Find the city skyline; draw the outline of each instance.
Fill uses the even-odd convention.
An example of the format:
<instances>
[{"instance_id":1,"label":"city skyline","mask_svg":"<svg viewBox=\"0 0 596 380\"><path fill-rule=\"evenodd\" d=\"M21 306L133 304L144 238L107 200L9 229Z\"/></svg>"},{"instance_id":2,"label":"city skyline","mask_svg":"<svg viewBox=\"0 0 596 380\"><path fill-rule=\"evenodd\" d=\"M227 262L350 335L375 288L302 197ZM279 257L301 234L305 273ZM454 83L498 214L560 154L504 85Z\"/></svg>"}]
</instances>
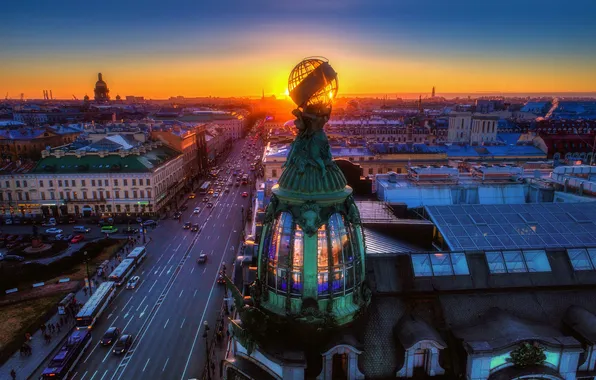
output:
<instances>
[{"instance_id":1,"label":"city skyline","mask_svg":"<svg viewBox=\"0 0 596 380\"><path fill-rule=\"evenodd\" d=\"M12 98L42 98L42 89L52 89L54 98L91 97L97 71L103 73L113 96L140 95L149 98L167 98L171 96L257 96L263 91L268 95L284 96L287 79L287 68L305 56L323 55L330 59L342 80L339 94L427 93L436 85L438 95L445 93L528 93L591 92L596 90L596 74L590 64L596 57L596 45L590 37L596 34L596 26L591 20L596 11L596 4L580 0L564 3L527 1L522 4L507 0L498 7L465 0L445 4L437 0L423 6L413 1L303 1L299 5L262 0L250 2L228 1L206 4L182 0L174 0L165 5L156 1L143 2L142 6L129 2L104 1L99 9L87 10L84 5L68 0L57 5L26 1L8 4L3 10L7 17L0 30L4 38L0 42L2 70L0 74L0 95Z\"/></svg>"}]
</instances>

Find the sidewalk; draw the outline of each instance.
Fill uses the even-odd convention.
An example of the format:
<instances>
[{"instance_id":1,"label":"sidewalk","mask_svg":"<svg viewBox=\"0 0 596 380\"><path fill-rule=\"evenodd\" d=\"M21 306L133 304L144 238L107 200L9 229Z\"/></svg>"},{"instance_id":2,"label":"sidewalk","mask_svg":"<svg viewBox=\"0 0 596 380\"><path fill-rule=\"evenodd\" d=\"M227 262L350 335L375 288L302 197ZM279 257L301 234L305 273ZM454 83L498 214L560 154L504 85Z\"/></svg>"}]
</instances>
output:
<instances>
[{"instance_id":1,"label":"sidewalk","mask_svg":"<svg viewBox=\"0 0 596 380\"><path fill-rule=\"evenodd\" d=\"M65 339L73 330L75 320L74 316L65 315L61 315L56 312L52 317L45 322L46 327L50 324L57 325L62 317L64 324L60 329L60 331L56 330L50 334L52 340L48 343L45 342L41 328L31 333L31 340L27 343L31 348L31 356L22 355L18 350L4 363L0 369L0 379L11 379L10 374L11 370L15 370L17 380L28 379L38 370L40 366L44 365L49 356L60 346ZM83 282L81 282L81 287L75 294L75 298L78 303L84 304L90 297L83 290ZM114 268L118 262L115 255L110 259L110 263ZM100 277L91 276L96 278L98 287L103 281ZM93 292L96 288L91 280ZM47 328L45 333L50 333ZM125 258L126 253L122 254Z\"/></svg>"}]
</instances>

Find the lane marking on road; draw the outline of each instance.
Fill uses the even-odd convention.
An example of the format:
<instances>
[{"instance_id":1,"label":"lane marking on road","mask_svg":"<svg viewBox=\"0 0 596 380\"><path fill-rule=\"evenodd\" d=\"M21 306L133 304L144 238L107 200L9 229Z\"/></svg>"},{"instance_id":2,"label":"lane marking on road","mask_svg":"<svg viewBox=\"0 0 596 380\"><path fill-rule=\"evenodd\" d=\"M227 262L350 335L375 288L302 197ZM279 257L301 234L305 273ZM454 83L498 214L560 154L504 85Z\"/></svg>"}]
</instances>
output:
<instances>
[{"instance_id":1,"label":"lane marking on road","mask_svg":"<svg viewBox=\"0 0 596 380\"><path fill-rule=\"evenodd\" d=\"M89 354L85 359L83 362L84 363L86 363L89 358L93 353L98 346L99 346L100 342L98 340L98 342Z\"/></svg>"},{"instance_id":2,"label":"lane marking on road","mask_svg":"<svg viewBox=\"0 0 596 380\"><path fill-rule=\"evenodd\" d=\"M107 375L108 371L106 368L106 371L105 371L103 376L102 376L100 380L103 380L106 375Z\"/></svg>"},{"instance_id":3,"label":"lane marking on road","mask_svg":"<svg viewBox=\"0 0 596 380\"><path fill-rule=\"evenodd\" d=\"M213 249L210 254L211 255L213 255L214 251L214 249Z\"/></svg>"},{"instance_id":4,"label":"lane marking on road","mask_svg":"<svg viewBox=\"0 0 596 380\"><path fill-rule=\"evenodd\" d=\"M122 333L123 335L125 331L129 324L132 322L133 318L131 317L129 321L121 331L122 331ZM134 313L133 316L134 318Z\"/></svg>"},{"instance_id":5,"label":"lane marking on road","mask_svg":"<svg viewBox=\"0 0 596 380\"><path fill-rule=\"evenodd\" d=\"M164 266L164 267L160 273L159 276L161 276L165 270L166 268L166 266Z\"/></svg>"},{"instance_id":6,"label":"lane marking on road","mask_svg":"<svg viewBox=\"0 0 596 380\"><path fill-rule=\"evenodd\" d=\"M166 361L163 367L162 372L164 372L169 360L169 356L166 360Z\"/></svg>"},{"instance_id":7,"label":"lane marking on road","mask_svg":"<svg viewBox=\"0 0 596 380\"><path fill-rule=\"evenodd\" d=\"M199 336L200 331L203 325L204 318L209 307L209 303L216 285L217 280L218 272L216 271L212 286L207 299L204 310L193 340L193 343L189 352L187 359L181 378L181 380L185 380L185 375L187 371L191 357ZM229 237L223 252L218 268L221 267L227 252L231 237L232 237L233 233L230 233Z\"/></svg>"},{"instance_id":8,"label":"lane marking on road","mask_svg":"<svg viewBox=\"0 0 596 380\"><path fill-rule=\"evenodd\" d=\"M168 269L167 274L169 275L171 272L174 266L173 265L169 268L171 269Z\"/></svg>"},{"instance_id":9,"label":"lane marking on road","mask_svg":"<svg viewBox=\"0 0 596 380\"><path fill-rule=\"evenodd\" d=\"M195 297L198 291L198 289L196 290L195 291L193 295L193 297Z\"/></svg>"},{"instance_id":10,"label":"lane marking on road","mask_svg":"<svg viewBox=\"0 0 596 380\"><path fill-rule=\"evenodd\" d=\"M156 285L157 281L156 279L153 285L152 285L148 292L151 292L154 286Z\"/></svg>"},{"instance_id":11,"label":"lane marking on road","mask_svg":"<svg viewBox=\"0 0 596 380\"><path fill-rule=\"evenodd\" d=\"M124 310L128 304L132 301L132 296L128 301L123 307L122 309Z\"/></svg>"},{"instance_id":12,"label":"lane marking on road","mask_svg":"<svg viewBox=\"0 0 596 380\"><path fill-rule=\"evenodd\" d=\"M136 311L140 310L138 309L140 308L147 297L148 296L145 296L137 308Z\"/></svg>"},{"instance_id":13,"label":"lane marking on road","mask_svg":"<svg viewBox=\"0 0 596 380\"><path fill-rule=\"evenodd\" d=\"M113 325L115 322L119 317L120 316L115 316L117 317L113 320L115 321L112 321L112 323L111 327L113 327Z\"/></svg>"},{"instance_id":14,"label":"lane marking on road","mask_svg":"<svg viewBox=\"0 0 596 380\"><path fill-rule=\"evenodd\" d=\"M202 273L204 274L205 273L207 268L205 266L205 268Z\"/></svg>"},{"instance_id":15,"label":"lane marking on road","mask_svg":"<svg viewBox=\"0 0 596 380\"><path fill-rule=\"evenodd\" d=\"M177 252L180 248L181 246L181 242L176 249L175 251Z\"/></svg>"},{"instance_id":16,"label":"lane marking on road","mask_svg":"<svg viewBox=\"0 0 596 380\"><path fill-rule=\"evenodd\" d=\"M142 318L145 313L146 309L147 309L148 305L146 305L143 311L140 313L139 318Z\"/></svg>"},{"instance_id":17,"label":"lane marking on road","mask_svg":"<svg viewBox=\"0 0 596 380\"><path fill-rule=\"evenodd\" d=\"M86 376L88 372L89 371L86 371L79 380L83 380Z\"/></svg>"},{"instance_id":18,"label":"lane marking on road","mask_svg":"<svg viewBox=\"0 0 596 380\"><path fill-rule=\"evenodd\" d=\"M173 259L174 255L171 255L170 258L166 264L167 265L169 265L171 260Z\"/></svg>"},{"instance_id":19,"label":"lane marking on road","mask_svg":"<svg viewBox=\"0 0 596 380\"><path fill-rule=\"evenodd\" d=\"M141 280L141 283L140 284L134 292L137 293L142 285L145 281L146 280Z\"/></svg>"},{"instance_id":20,"label":"lane marking on road","mask_svg":"<svg viewBox=\"0 0 596 380\"><path fill-rule=\"evenodd\" d=\"M190 271L191 275L194 271L195 267L193 265L191 268L191 273Z\"/></svg>"},{"instance_id":21,"label":"lane marking on road","mask_svg":"<svg viewBox=\"0 0 596 380\"><path fill-rule=\"evenodd\" d=\"M185 317L182 321L181 326L180 324L180 328L182 328L184 324L185 320Z\"/></svg>"},{"instance_id":22,"label":"lane marking on road","mask_svg":"<svg viewBox=\"0 0 596 380\"><path fill-rule=\"evenodd\" d=\"M98 371L96 370L93 375L90 379L90 380L94 380L93 379L96 375Z\"/></svg>"},{"instance_id":23,"label":"lane marking on road","mask_svg":"<svg viewBox=\"0 0 596 380\"><path fill-rule=\"evenodd\" d=\"M186 234L183 238L184 241L187 237L187 236Z\"/></svg>"},{"instance_id":24,"label":"lane marking on road","mask_svg":"<svg viewBox=\"0 0 596 380\"><path fill-rule=\"evenodd\" d=\"M112 318L110 317L114 314L110 313L107 318L107 319Z\"/></svg>"},{"instance_id":25,"label":"lane marking on road","mask_svg":"<svg viewBox=\"0 0 596 380\"><path fill-rule=\"evenodd\" d=\"M150 360L150 358L148 358L146 363L144 367L143 368L142 372L144 372Z\"/></svg>"},{"instance_id":26,"label":"lane marking on road","mask_svg":"<svg viewBox=\"0 0 596 380\"><path fill-rule=\"evenodd\" d=\"M182 289L179 295L179 298L182 296L184 289Z\"/></svg>"},{"instance_id":27,"label":"lane marking on road","mask_svg":"<svg viewBox=\"0 0 596 380\"><path fill-rule=\"evenodd\" d=\"M144 269L141 274L142 276L145 272L145 271Z\"/></svg>"},{"instance_id":28,"label":"lane marking on road","mask_svg":"<svg viewBox=\"0 0 596 380\"><path fill-rule=\"evenodd\" d=\"M169 318L168 318L164 325L164 330L166 328L169 321Z\"/></svg>"},{"instance_id":29,"label":"lane marking on road","mask_svg":"<svg viewBox=\"0 0 596 380\"><path fill-rule=\"evenodd\" d=\"M155 270L154 274L157 274L159 270L159 268L162 266L160 266Z\"/></svg>"}]
</instances>

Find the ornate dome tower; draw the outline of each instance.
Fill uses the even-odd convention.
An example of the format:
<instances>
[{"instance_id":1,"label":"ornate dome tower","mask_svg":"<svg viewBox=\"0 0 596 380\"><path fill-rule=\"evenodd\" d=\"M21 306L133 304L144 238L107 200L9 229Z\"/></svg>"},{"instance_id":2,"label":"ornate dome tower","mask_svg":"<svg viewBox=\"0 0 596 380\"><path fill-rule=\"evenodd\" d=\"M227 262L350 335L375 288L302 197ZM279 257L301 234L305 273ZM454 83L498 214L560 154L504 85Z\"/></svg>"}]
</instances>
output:
<instances>
[{"instance_id":1,"label":"ornate dome tower","mask_svg":"<svg viewBox=\"0 0 596 380\"><path fill-rule=\"evenodd\" d=\"M330 115L332 102L337 92L337 75L325 59L304 59L290 74L290 95L299 107L293 112L298 133L293 143L278 184L274 186L271 202L267 207L258 258L258 275L261 297L260 306L269 313L281 317L292 317L307 323L330 319L339 327L352 321L354 317L368 302L367 291L362 287L365 275L364 260L364 244L358 210L352 197L352 191L339 167L334 163L326 135L323 128Z\"/></svg>"},{"instance_id":2,"label":"ornate dome tower","mask_svg":"<svg viewBox=\"0 0 596 380\"><path fill-rule=\"evenodd\" d=\"M110 100L109 94L109 90L106 83L103 81L102 74L98 72L98 81L97 81L94 89L95 97L95 101L100 102L106 102Z\"/></svg>"}]
</instances>

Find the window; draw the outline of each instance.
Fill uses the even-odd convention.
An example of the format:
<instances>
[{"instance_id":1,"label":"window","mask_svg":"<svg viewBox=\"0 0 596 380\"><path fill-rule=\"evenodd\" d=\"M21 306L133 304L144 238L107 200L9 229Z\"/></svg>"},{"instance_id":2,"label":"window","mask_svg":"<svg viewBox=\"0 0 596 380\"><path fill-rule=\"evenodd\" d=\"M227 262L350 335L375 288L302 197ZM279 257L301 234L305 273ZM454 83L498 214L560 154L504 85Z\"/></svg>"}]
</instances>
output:
<instances>
[{"instance_id":1,"label":"window","mask_svg":"<svg viewBox=\"0 0 596 380\"><path fill-rule=\"evenodd\" d=\"M58 180L58 187L62 187L62 180Z\"/></svg>"},{"instance_id":2,"label":"window","mask_svg":"<svg viewBox=\"0 0 596 380\"><path fill-rule=\"evenodd\" d=\"M39 187L43 188L44 187L43 180L40 180L39 183Z\"/></svg>"},{"instance_id":3,"label":"window","mask_svg":"<svg viewBox=\"0 0 596 380\"><path fill-rule=\"evenodd\" d=\"M106 180L104 180L104 186L107 187L109 186L109 182L106 178Z\"/></svg>"},{"instance_id":4,"label":"window","mask_svg":"<svg viewBox=\"0 0 596 380\"><path fill-rule=\"evenodd\" d=\"M596 249L592 248L588 250L581 248L583 249L568 249L567 252L573 268L575 271L594 270L596 269Z\"/></svg>"},{"instance_id":5,"label":"window","mask_svg":"<svg viewBox=\"0 0 596 380\"><path fill-rule=\"evenodd\" d=\"M137 191L135 190L133 190L132 194L133 192L133 199L137 199Z\"/></svg>"},{"instance_id":6,"label":"window","mask_svg":"<svg viewBox=\"0 0 596 380\"><path fill-rule=\"evenodd\" d=\"M277 171L276 169L272 169L272 178L277 178Z\"/></svg>"},{"instance_id":7,"label":"window","mask_svg":"<svg viewBox=\"0 0 596 380\"><path fill-rule=\"evenodd\" d=\"M81 186L84 187L86 186L86 181L87 180L83 179L81 181Z\"/></svg>"},{"instance_id":8,"label":"window","mask_svg":"<svg viewBox=\"0 0 596 380\"><path fill-rule=\"evenodd\" d=\"M28 201L30 200L30 195L27 191L25 194L25 200Z\"/></svg>"},{"instance_id":9,"label":"window","mask_svg":"<svg viewBox=\"0 0 596 380\"><path fill-rule=\"evenodd\" d=\"M64 193L63 192L59 192L60 198L61 199L66 199L64 197Z\"/></svg>"},{"instance_id":10,"label":"window","mask_svg":"<svg viewBox=\"0 0 596 380\"><path fill-rule=\"evenodd\" d=\"M20 192L17 193L18 200L22 201L23 200L22 193Z\"/></svg>"},{"instance_id":11,"label":"window","mask_svg":"<svg viewBox=\"0 0 596 380\"><path fill-rule=\"evenodd\" d=\"M139 186L142 186L143 184L143 179L141 179L143 178L139 179Z\"/></svg>"},{"instance_id":12,"label":"window","mask_svg":"<svg viewBox=\"0 0 596 380\"><path fill-rule=\"evenodd\" d=\"M50 194L50 198L51 200L55 200L55 193L51 191Z\"/></svg>"},{"instance_id":13,"label":"window","mask_svg":"<svg viewBox=\"0 0 596 380\"><path fill-rule=\"evenodd\" d=\"M132 186L136 186L136 179L132 179Z\"/></svg>"},{"instance_id":14,"label":"window","mask_svg":"<svg viewBox=\"0 0 596 380\"><path fill-rule=\"evenodd\" d=\"M83 199L87 199L87 192L85 191L83 191L82 194Z\"/></svg>"},{"instance_id":15,"label":"window","mask_svg":"<svg viewBox=\"0 0 596 380\"><path fill-rule=\"evenodd\" d=\"M146 182L146 186L150 186L150 179L147 179Z\"/></svg>"},{"instance_id":16,"label":"window","mask_svg":"<svg viewBox=\"0 0 596 380\"><path fill-rule=\"evenodd\" d=\"M9 188L10 188L10 184L9 181L5 181L5 185L7 185L4 187Z\"/></svg>"},{"instance_id":17,"label":"window","mask_svg":"<svg viewBox=\"0 0 596 380\"><path fill-rule=\"evenodd\" d=\"M124 198L127 199L129 198L129 193L126 189L126 191L124 191Z\"/></svg>"},{"instance_id":18,"label":"window","mask_svg":"<svg viewBox=\"0 0 596 380\"><path fill-rule=\"evenodd\" d=\"M120 193L119 191L115 191L115 197L116 199L120 199Z\"/></svg>"},{"instance_id":19,"label":"window","mask_svg":"<svg viewBox=\"0 0 596 380\"><path fill-rule=\"evenodd\" d=\"M76 199L74 200L78 199L78 195L76 191L74 192L73 193L73 199Z\"/></svg>"},{"instance_id":20,"label":"window","mask_svg":"<svg viewBox=\"0 0 596 380\"><path fill-rule=\"evenodd\" d=\"M278 217L272 228L268 253L268 267L267 282L270 287L278 291L288 292L288 279L287 272L291 264L289 262L292 226L292 215L287 212L282 212Z\"/></svg>"},{"instance_id":21,"label":"window","mask_svg":"<svg viewBox=\"0 0 596 380\"><path fill-rule=\"evenodd\" d=\"M71 180L71 186L74 187L76 186L76 180Z\"/></svg>"},{"instance_id":22,"label":"window","mask_svg":"<svg viewBox=\"0 0 596 380\"><path fill-rule=\"evenodd\" d=\"M151 190L147 190L147 198L151 198Z\"/></svg>"},{"instance_id":23,"label":"window","mask_svg":"<svg viewBox=\"0 0 596 380\"><path fill-rule=\"evenodd\" d=\"M123 186L128 186L128 182L127 179L123 179Z\"/></svg>"},{"instance_id":24,"label":"window","mask_svg":"<svg viewBox=\"0 0 596 380\"><path fill-rule=\"evenodd\" d=\"M20 182L18 179L16 182L16 188L20 188Z\"/></svg>"},{"instance_id":25,"label":"window","mask_svg":"<svg viewBox=\"0 0 596 380\"><path fill-rule=\"evenodd\" d=\"M100 199L104 199L104 195L103 191L99 191L99 197Z\"/></svg>"},{"instance_id":26,"label":"window","mask_svg":"<svg viewBox=\"0 0 596 380\"><path fill-rule=\"evenodd\" d=\"M551 268L545 250L525 250L521 251L517 250L511 251L499 251L485 252L485 254L489 268L491 274L538 272L550 272Z\"/></svg>"},{"instance_id":27,"label":"window","mask_svg":"<svg viewBox=\"0 0 596 380\"><path fill-rule=\"evenodd\" d=\"M49 180L49 187L53 187L54 186L53 181L54 180Z\"/></svg>"},{"instance_id":28,"label":"window","mask_svg":"<svg viewBox=\"0 0 596 380\"><path fill-rule=\"evenodd\" d=\"M106 199L110 199L110 192L108 191L106 191L105 195L106 193Z\"/></svg>"},{"instance_id":29,"label":"window","mask_svg":"<svg viewBox=\"0 0 596 380\"><path fill-rule=\"evenodd\" d=\"M464 252L453 252L451 253L417 254L412 254L411 256L415 277L436 276L469 275L469 270Z\"/></svg>"},{"instance_id":30,"label":"window","mask_svg":"<svg viewBox=\"0 0 596 380\"><path fill-rule=\"evenodd\" d=\"M46 200L46 197L45 192L41 191L43 192L40 192L41 196L41 200Z\"/></svg>"},{"instance_id":31,"label":"window","mask_svg":"<svg viewBox=\"0 0 596 380\"><path fill-rule=\"evenodd\" d=\"M139 190L140 198L145 198L145 195L144 190L140 190L140 192Z\"/></svg>"},{"instance_id":32,"label":"window","mask_svg":"<svg viewBox=\"0 0 596 380\"><path fill-rule=\"evenodd\" d=\"M96 191L92 191L92 198L90 199L95 199L97 198L97 194Z\"/></svg>"},{"instance_id":33,"label":"window","mask_svg":"<svg viewBox=\"0 0 596 380\"><path fill-rule=\"evenodd\" d=\"M114 179L114 186L118 186L118 179Z\"/></svg>"},{"instance_id":34,"label":"window","mask_svg":"<svg viewBox=\"0 0 596 380\"><path fill-rule=\"evenodd\" d=\"M91 181L91 186L95 187L96 186L95 181L93 178Z\"/></svg>"}]
</instances>

